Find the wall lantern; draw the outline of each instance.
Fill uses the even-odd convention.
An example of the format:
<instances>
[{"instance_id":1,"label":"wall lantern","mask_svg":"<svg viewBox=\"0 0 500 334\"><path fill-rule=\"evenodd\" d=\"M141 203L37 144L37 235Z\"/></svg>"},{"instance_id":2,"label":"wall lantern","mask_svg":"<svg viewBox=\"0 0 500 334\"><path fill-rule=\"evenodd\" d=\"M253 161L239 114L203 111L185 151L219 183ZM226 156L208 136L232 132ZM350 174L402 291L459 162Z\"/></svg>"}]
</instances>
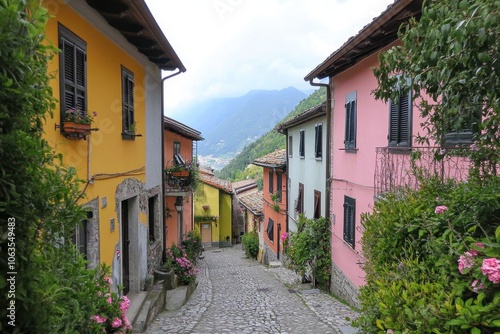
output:
<instances>
[{"instance_id":1,"label":"wall lantern","mask_svg":"<svg viewBox=\"0 0 500 334\"><path fill-rule=\"evenodd\" d=\"M183 200L182 196L177 196L176 201L174 205L175 207L177 212L180 213L183 209Z\"/></svg>"}]
</instances>

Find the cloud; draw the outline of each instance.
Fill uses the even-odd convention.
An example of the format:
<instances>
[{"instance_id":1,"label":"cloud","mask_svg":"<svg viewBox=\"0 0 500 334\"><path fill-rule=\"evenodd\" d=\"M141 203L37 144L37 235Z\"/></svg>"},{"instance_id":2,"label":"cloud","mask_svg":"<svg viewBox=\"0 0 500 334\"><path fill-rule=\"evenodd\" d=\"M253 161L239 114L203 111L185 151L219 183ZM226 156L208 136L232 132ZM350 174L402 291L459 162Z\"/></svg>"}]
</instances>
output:
<instances>
[{"instance_id":1,"label":"cloud","mask_svg":"<svg viewBox=\"0 0 500 334\"><path fill-rule=\"evenodd\" d=\"M218 97L240 96L253 89L281 89L291 86L301 89L312 89L302 78L323 61L349 38L382 12L393 1L387 0L307 0L190 0L145 0L164 33L188 71L166 82L166 112L173 111L181 105L203 99Z\"/></svg>"}]
</instances>

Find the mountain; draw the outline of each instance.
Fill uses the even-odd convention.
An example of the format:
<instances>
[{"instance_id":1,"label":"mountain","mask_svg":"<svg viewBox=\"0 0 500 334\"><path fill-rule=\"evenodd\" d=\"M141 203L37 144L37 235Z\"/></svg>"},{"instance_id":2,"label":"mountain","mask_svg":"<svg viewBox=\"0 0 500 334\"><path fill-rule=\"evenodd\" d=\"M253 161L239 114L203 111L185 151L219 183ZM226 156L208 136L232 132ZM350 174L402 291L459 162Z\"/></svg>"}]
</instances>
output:
<instances>
[{"instance_id":1,"label":"mountain","mask_svg":"<svg viewBox=\"0 0 500 334\"><path fill-rule=\"evenodd\" d=\"M261 157L276 150L285 148L286 142L286 137L283 135L271 129L256 141L247 146L221 170L216 172L217 176L222 179L227 179L233 181L238 181L247 178L248 174L253 172L247 169L254 159ZM287 120L301 113L306 110L319 104L326 100L326 89L322 87L298 103L294 109L279 122ZM251 178L255 178L252 174Z\"/></svg>"},{"instance_id":2,"label":"mountain","mask_svg":"<svg viewBox=\"0 0 500 334\"><path fill-rule=\"evenodd\" d=\"M241 97L213 99L193 105L176 112L175 119L201 132L205 140L198 143L198 152L199 156L233 157L245 147L260 137L272 128L296 106L298 102L308 96L292 86L281 90L254 90Z\"/></svg>"}]
</instances>

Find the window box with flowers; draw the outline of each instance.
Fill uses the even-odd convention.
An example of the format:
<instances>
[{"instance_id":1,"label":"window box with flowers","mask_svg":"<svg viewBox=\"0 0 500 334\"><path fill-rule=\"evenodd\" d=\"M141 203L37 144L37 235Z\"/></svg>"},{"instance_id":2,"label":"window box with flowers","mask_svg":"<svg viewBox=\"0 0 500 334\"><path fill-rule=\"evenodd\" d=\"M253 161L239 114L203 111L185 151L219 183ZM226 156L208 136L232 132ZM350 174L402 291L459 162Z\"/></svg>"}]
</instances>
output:
<instances>
[{"instance_id":1,"label":"window box with flowers","mask_svg":"<svg viewBox=\"0 0 500 334\"><path fill-rule=\"evenodd\" d=\"M65 137L73 139L85 139L91 132L98 130L92 128L93 117L97 116L96 112L89 113L89 112L83 110L72 108L70 108L63 113L62 122L62 127L61 132Z\"/></svg>"}]
</instances>

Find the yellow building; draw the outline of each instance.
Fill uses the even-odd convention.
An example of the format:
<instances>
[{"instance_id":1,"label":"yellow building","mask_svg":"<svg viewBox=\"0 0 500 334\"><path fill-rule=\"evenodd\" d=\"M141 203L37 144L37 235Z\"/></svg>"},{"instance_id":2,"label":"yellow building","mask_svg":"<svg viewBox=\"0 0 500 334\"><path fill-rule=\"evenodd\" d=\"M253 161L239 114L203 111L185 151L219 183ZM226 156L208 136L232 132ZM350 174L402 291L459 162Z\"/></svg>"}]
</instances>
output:
<instances>
[{"instance_id":1,"label":"yellow building","mask_svg":"<svg viewBox=\"0 0 500 334\"><path fill-rule=\"evenodd\" d=\"M59 0L47 0L43 2L53 17L49 20L46 30L47 38L62 51L52 59L49 70L52 80L53 95L61 101L55 110L53 118L48 117L44 128L47 140L57 153L62 153L64 163L75 168L80 178L86 181L81 187L82 195L79 201L88 211L88 219L75 234L75 241L86 255L91 267L103 262L111 266L114 285L123 284L125 293L143 290L148 276L160 264L164 245L163 209L162 104L162 70L184 72L185 68L157 24L143 0L116 0L112 1L84 0L65 1ZM80 129L81 125L64 122L68 120L87 121L92 118L91 129Z\"/></svg>"},{"instance_id":2,"label":"yellow building","mask_svg":"<svg viewBox=\"0 0 500 334\"><path fill-rule=\"evenodd\" d=\"M230 181L218 179L212 172L202 168L200 168L201 183L197 188L194 201L195 205L194 214L195 230L199 231L202 238L203 247L223 247L232 245L232 215L233 211L232 204L232 197L233 193Z\"/></svg>"}]
</instances>

